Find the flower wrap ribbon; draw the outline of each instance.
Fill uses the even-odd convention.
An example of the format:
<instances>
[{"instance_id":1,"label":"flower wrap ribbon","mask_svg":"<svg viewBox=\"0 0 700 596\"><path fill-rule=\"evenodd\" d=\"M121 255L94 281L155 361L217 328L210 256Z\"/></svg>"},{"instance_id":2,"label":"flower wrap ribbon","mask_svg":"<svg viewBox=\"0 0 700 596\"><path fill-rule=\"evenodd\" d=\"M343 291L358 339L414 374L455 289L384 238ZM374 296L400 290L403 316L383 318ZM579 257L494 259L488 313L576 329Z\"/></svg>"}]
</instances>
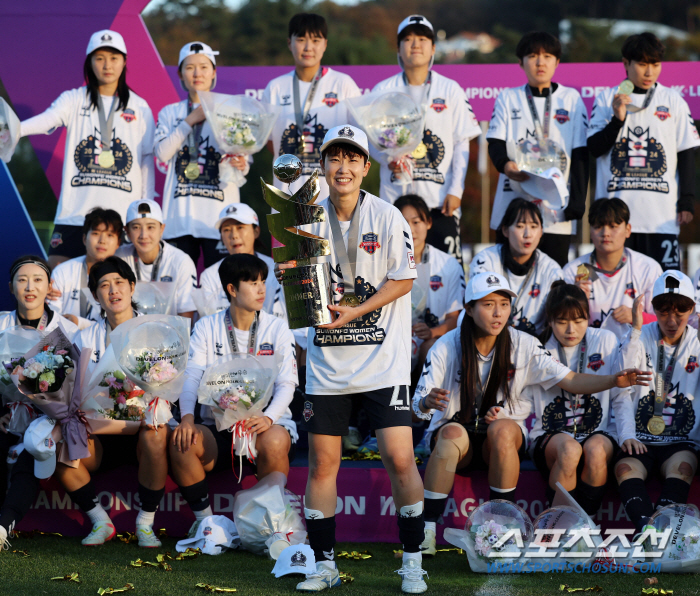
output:
<instances>
[{"instance_id":1,"label":"flower wrap ribbon","mask_svg":"<svg viewBox=\"0 0 700 596\"><path fill-rule=\"evenodd\" d=\"M666 595L673 596L673 590L669 590L658 588L642 588L642 594L657 595Z\"/></svg>"},{"instance_id":2,"label":"flower wrap ribbon","mask_svg":"<svg viewBox=\"0 0 700 596\"><path fill-rule=\"evenodd\" d=\"M202 589L208 592L213 593L222 593L237 592L236 588L230 588L215 586L208 584L203 583L199 583L195 586Z\"/></svg>"},{"instance_id":3,"label":"flower wrap ribbon","mask_svg":"<svg viewBox=\"0 0 700 596\"><path fill-rule=\"evenodd\" d=\"M172 571L172 566L168 564L163 554L159 554L157 557L157 561L156 563L139 559L130 562L130 566L135 568L146 567L162 568L165 571Z\"/></svg>"},{"instance_id":4,"label":"flower wrap ribbon","mask_svg":"<svg viewBox=\"0 0 700 596\"><path fill-rule=\"evenodd\" d=\"M337 554L336 553L336 558L344 558L356 560L364 560L372 558L372 555L367 551L360 552L356 551L343 551Z\"/></svg>"},{"instance_id":5,"label":"flower wrap ribbon","mask_svg":"<svg viewBox=\"0 0 700 596\"><path fill-rule=\"evenodd\" d=\"M122 588L99 588L97 592L98 596L108 595L130 591L135 589L134 584L128 583Z\"/></svg>"},{"instance_id":6,"label":"flower wrap ribbon","mask_svg":"<svg viewBox=\"0 0 700 596\"><path fill-rule=\"evenodd\" d=\"M68 581L70 582L81 583L78 571L64 576L53 577L49 579L52 581Z\"/></svg>"},{"instance_id":7,"label":"flower wrap ribbon","mask_svg":"<svg viewBox=\"0 0 700 596\"><path fill-rule=\"evenodd\" d=\"M21 558L26 558L30 557L30 554L25 550L13 550L12 553L14 554L21 555ZM51 578L54 579L59 579L57 578Z\"/></svg>"},{"instance_id":8,"label":"flower wrap ribbon","mask_svg":"<svg viewBox=\"0 0 700 596\"><path fill-rule=\"evenodd\" d=\"M233 468L234 474L240 483L242 479L242 461L244 454L250 463L254 463L257 453L255 449L255 436L249 431L245 429L246 420L238 420L228 431L232 433L231 454L232 462L235 461L235 451L239 451L239 476L235 472L235 464Z\"/></svg>"}]
</instances>

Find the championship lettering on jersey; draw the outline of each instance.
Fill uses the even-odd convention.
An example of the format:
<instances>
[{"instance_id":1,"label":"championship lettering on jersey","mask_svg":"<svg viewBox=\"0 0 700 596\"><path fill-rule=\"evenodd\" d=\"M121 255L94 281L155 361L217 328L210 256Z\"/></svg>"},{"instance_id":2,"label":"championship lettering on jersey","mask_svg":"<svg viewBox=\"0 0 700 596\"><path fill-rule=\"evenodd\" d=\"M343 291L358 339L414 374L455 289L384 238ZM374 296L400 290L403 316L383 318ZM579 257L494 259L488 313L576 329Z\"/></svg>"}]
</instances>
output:
<instances>
[{"instance_id":1,"label":"championship lettering on jersey","mask_svg":"<svg viewBox=\"0 0 700 596\"><path fill-rule=\"evenodd\" d=\"M95 128L92 134L81 140L74 152L73 159L78 173L71 178L71 187L88 186L107 186L130 193L132 192L132 183L127 177L134 164L132 152L122 139L116 136L116 129L112 129L112 138L109 144L114 157L114 163L108 167L103 167L99 162L99 157L102 152L102 141L99 129Z\"/></svg>"},{"instance_id":2,"label":"championship lettering on jersey","mask_svg":"<svg viewBox=\"0 0 700 596\"><path fill-rule=\"evenodd\" d=\"M207 198L223 202L224 198L223 190L219 186L219 163L221 159L221 155L214 146L210 145L210 136L200 138L198 144L198 154L196 159L199 169L199 176L193 180L189 180L185 175L185 170L190 161L189 146L185 145L178 151L175 163L175 175L177 179L177 185L174 191L174 198L189 196Z\"/></svg>"}]
</instances>

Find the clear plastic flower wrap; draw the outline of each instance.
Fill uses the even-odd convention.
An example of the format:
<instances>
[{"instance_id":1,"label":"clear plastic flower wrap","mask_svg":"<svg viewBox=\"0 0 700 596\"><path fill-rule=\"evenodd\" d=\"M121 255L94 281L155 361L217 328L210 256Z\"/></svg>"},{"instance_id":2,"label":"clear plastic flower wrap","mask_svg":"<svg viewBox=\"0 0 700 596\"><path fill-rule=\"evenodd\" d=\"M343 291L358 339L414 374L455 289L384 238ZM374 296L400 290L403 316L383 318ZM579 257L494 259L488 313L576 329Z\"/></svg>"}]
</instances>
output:
<instances>
[{"instance_id":1,"label":"clear plastic flower wrap","mask_svg":"<svg viewBox=\"0 0 700 596\"><path fill-rule=\"evenodd\" d=\"M229 301L222 297L218 292L216 293L209 291L202 287L193 289L192 293L192 297L200 317L208 316L216 313L229 307Z\"/></svg>"},{"instance_id":2,"label":"clear plastic flower wrap","mask_svg":"<svg viewBox=\"0 0 700 596\"><path fill-rule=\"evenodd\" d=\"M227 154L223 156L219 169L220 180L225 183L233 182L240 187L246 183L246 177L227 162L231 156L247 156L259 152L266 144L276 120L281 110L280 108L245 95L230 95L219 93L199 91L199 96L206 118L215 135L217 145Z\"/></svg>"},{"instance_id":3,"label":"clear plastic flower wrap","mask_svg":"<svg viewBox=\"0 0 700 596\"><path fill-rule=\"evenodd\" d=\"M17 144L20 138L20 122L17 116L12 109L3 98L0 98L0 159L7 163L11 160Z\"/></svg>"},{"instance_id":4,"label":"clear plastic flower wrap","mask_svg":"<svg viewBox=\"0 0 700 596\"><path fill-rule=\"evenodd\" d=\"M509 501L503 500L492 500L482 504L469 514L464 531L448 527L444 532L445 540L458 547L466 550L470 567L473 572L484 573L488 571L489 564L497 562L502 565L523 562L528 543L532 540L533 528L531 519L522 508Z\"/></svg>"},{"instance_id":5,"label":"clear plastic flower wrap","mask_svg":"<svg viewBox=\"0 0 700 596\"><path fill-rule=\"evenodd\" d=\"M156 427L160 424L167 423L171 416L169 403L177 401L184 385L184 372L187 366L190 334L190 320L179 316L157 315L143 315L129 320L121 324L112 331L110 337L112 347L119 366L133 384L145 390L148 403L145 420L145 424Z\"/></svg>"},{"instance_id":6,"label":"clear plastic flower wrap","mask_svg":"<svg viewBox=\"0 0 700 596\"><path fill-rule=\"evenodd\" d=\"M367 135L369 140L379 152L386 156L387 161L396 161L402 169L402 173L393 177L393 184L406 186L412 182L413 161L410 155L422 144L425 118L425 107L417 104L411 96L400 92L382 90L346 100L349 109L354 119Z\"/></svg>"},{"instance_id":7,"label":"clear plastic flower wrap","mask_svg":"<svg viewBox=\"0 0 700 596\"><path fill-rule=\"evenodd\" d=\"M656 530L658 538L656 547L648 538L644 543L644 551L662 551L662 556L648 559L647 560L660 563L662 572L673 573L700 573L700 512L694 504L674 504L658 509L650 519L645 529L652 527ZM669 532L665 547L661 549L663 532Z\"/></svg>"},{"instance_id":8,"label":"clear plastic flower wrap","mask_svg":"<svg viewBox=\"0 0 700 596\"><path fill-rule=\"evenodd\" d=\"M603 542L599 535L590 535L586 530L595 530L599 528L582 509L566 505L560 505L545 510L537 517L533 523L534 538L530 547L533 552L541 547L554 558L574 561L584 564L592 563L596 559L599 545ZM583 534L589 537L590 543L579 536ZM587 558L581 555L585 552L591 554ZM573 541L571 547L566 545ZM553 543L559 546L551 546Z\"/></svg>"},{"instance_id":9,"label":"clear plastic flower wrap","mask_svg":"<svg viewBox=\"0 0 700 596\"><path fill-rule=\"evenodd\" d=\"M140 314L150 315L152 314L171 315L177 315L177 303L176 299L177 291L177 286L174 282L138 281L136 283L133 299L138 305Z\"/></svg>"}]
</instances>

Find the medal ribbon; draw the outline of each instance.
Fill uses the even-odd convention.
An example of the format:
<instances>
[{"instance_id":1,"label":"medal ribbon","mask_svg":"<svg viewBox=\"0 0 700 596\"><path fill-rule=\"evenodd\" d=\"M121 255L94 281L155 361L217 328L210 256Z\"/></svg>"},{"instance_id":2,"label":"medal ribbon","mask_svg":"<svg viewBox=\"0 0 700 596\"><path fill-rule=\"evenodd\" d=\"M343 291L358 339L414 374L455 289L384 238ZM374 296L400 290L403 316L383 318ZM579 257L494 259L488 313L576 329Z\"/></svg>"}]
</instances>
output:
<instances>
[{"instance_id":1,"label":"medal ribbon","mask_svg":"<svg viewBox=\"0 0 700 596\"><path fill-rule=\"evenodd\" d=\"M524 88L527 101L530 112L535 125L536 133L539 138L548 139L551 121L552 90L550 86L548 95L545 98L544 119L544 123L542 124L539 119L534 100L529 84L526 84Z\"/></svg>"},{"instance_id":2,"label":"medal ribbon","mask_svg":"<svg viewBox=\"0 0 700 596\"><path fill-rule=\"evenodd\" d=\"M584 337L580 343L578 367L578 373L581 374L584 372L588 349L586 336L584 334ZM577 430L576 413L579 407L579 400L580 394L574 394L567 392L570 397L570 401L572 409L574 425L573 433L575 439ZM557 347L559 360L564 366L568 366L568 362L563 348L557 340Z\"/></svg>"},{"instance_id":3,"label":"medal ribbon","mask_svg":"<svg viewBox=\"0 0 700 596\"><path fill-rule=\"evenodd\" d=\"M302 112L301 105L299 79L295 70L293 76L293 86L294 106L297 131L299 136L298 143L298 148L300 153L305 153L304 149L304 140L303 135L304 125L310 111L313 100L317 90L318 85L323 75L323 68L321 65L311 84L304 104L304 108Z\"/></svg>"},{"instance_id":4,"label":"medal ribbon","mask_svg":"<svg viewBox=\"0 0 700 596\"><path fill-rule=\"evenodd\" d=\"M113 97L111 108L108 117L105 116L105 110L102 96L98 93L98 114L100 127L101 145L103 151L111 151L111 133L113 126L114 117L118 103L119 103L117 97Z\"/></svg>"},{"instance_id":5,"label":"medal ribbon","mask_svg":"<svg viewBox=\"0 0 700 596\"><path fill-rule=\"evenodd\" d=\"M350 294L355 295L355 274L357 259L357 255L360 215L361 205L364 195L362 190L354 211L350 224L347 249L343 240L343 234L340 227L335 207L329 197L327 212L332 234L335 255L340 267L340 275L343 280L343 297ZM346 283L346 274L347 276L348 283Z\"/></svg>"},{"instance_id":6,"label":"medal ribbon","mask_svg":"<svg viewBox=\"0 0 700 596\"><path fill-rule=\"evenodd\" d=\"M87 263L85 260L81 268L80 283L80 317L85 318L89 318L92 310L92 304L89 304L88 299L84 292L82 290L88 287L88 280Z\"/></svg>"},{"instance_id":7,"label":"medal ribbon","mask_svg":"<svg viewBox=\"0 0 700 596\"><path fill-rule=\"evenodd\" d=\"M36 329L39 331L44 331L48 323L48 313L45 309L37 325ZM22 324L20 321L18 313L15 311L16 316L17 326L21 326Z\"/></svg>"},{"instance_id":8,"label":"medal ribbon","mask_svg":"<svg viewBox=\"0 0 700 596\"><path fill-rule=\"evenodd\" d=\"M626 108L627 112L634 113L641 111L645 109L649 106L651 102L656 89L656 82L653 87L648 90L645 96L645 99L641 107L638 107L631 104L627 105Z\"/></svg>"},{"instance_id":9,"label":"medal ribbon","mask_svg":"<svg viewBox=\"0 0 700 596\"><path fill-rule=\"evenodd\" d=\"M198 160L199 152L198 145L203 125L203 121L192 126L192 129L188 136L189 158L189 163L193 163L198 164ZM187 104L187 115L189 116L194 108L192 101L188 97Z\"/></svg>"},{"instance_id":10,"label":"medal ribbon","mask_svg":"<svg viewBox=\"0 0 700 596\"><path fill-rule=\"evenodd\" d=\"M153 264L150 281L158 281L158 275L163 253L163 242L161 241L158 255L156 259ZM141 282L141 275L138 255L135 246L133 249L134 267L137 280Z\"/></svg>"},{"instance_id":11,"label":"medal ribbon","mask_svg":"<svg viewBox=\"0 0 700 596\"><path fill-rule=\"evenodd\" d=\"M623 249L623 254L619 262L616 267L612 270L605 270L597 266L596 267L595 248L590 255L590 259L591 265L596 272L611 276L618 272L625 264L627 259Z\"/></svg>"},{"instance_id":12,"label":"medal ribbon","mask_svg":"<svg viewBox=\"0 0 700 596\"><path fill-rule=\"evenodd\" d=\"M657 366L655 384L654 417L663 418L663 409L665 405L667 396L670 389L673 374L679 349L685 338L687 331L687 327L681 339L675 347L673 354L667 366L665 364L665 343L661 337L661 332L659 331L660 338L657 343Z\"/></svg>"},{"instance_id":13,"label":"medal ribbon","mask_svg":"<svg viewBox=\"0 0 700 596\"><path fill-rule=\"evenodd\" d=\"M230 308L226 310L225 317L225 323L232 353L238 353L239 351L235 331L230 313ZM256 311L255 319L250 328L248 346L247 352L253 356L255 353L257 329L259 317L259 313Z\"/></svg>"},{"instance_id":14,"label":"medal ribbon","mask_svg":"<svg viewBox=\"0 0 700 596\"><path fill-rule=\"evenodd\" d=\"M474 433L478 432L479 418L479 412L485 391L489 384L490 379L494 366L493 360L495 356L495 352L494 351L491 361L491 365L487 377L486 384L483 386L481 379L481 374L478 375L476 380L477 390L475 398L473 419L474 425Z\"/></svg>"},{"instance_id":15,"label":"medal ribbon","mask_svg":"<svg viewBox=\"0 0 700 596\"><path fill-rule=\"evenodd\" d=\"M432 80L432 71L429 70L425 81L423 85L424 87L423 97L421 103L421 109L427 105L429 99L430 87ZM402 77L404 85L408 87L409 83L407 78L405 72L403 72Z\"/></svg>"}]
</instances>

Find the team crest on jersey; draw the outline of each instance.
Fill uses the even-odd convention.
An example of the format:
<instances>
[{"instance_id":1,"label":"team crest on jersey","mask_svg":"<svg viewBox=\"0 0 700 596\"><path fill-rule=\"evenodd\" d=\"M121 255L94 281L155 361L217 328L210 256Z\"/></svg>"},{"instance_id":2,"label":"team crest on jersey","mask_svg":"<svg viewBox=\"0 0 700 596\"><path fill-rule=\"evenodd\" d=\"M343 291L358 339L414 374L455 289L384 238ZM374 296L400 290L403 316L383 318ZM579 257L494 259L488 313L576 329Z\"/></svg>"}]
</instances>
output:
<instances>
[{"instance_id":1,"label":"team crest on jersey","mask_svg":"<svg viewBox=\"0 0 700 596\"><path fill-rule=\"evenodd\" d=\"M531 297L536 298L540 295L540 284L536 283L534 283L530 292L528 293Z\"/></svg>"},{"instance_id":2,"label":"team crest on jersey","mask_svg":"<svg viewBox=\"0 0 700 596\"><path fill-rule=\"evenodd\" d=\"M437 275L433 276L430 276L429 283L431 290L436 291L445 286L442 282L442 277Z\"/></svg>"},{"instance_id":3,"label":"team crest on jersey","mask_svg":"<svg viewBox=\"0 0 700 596\"><path fill-rule=\"evenodd\" d=\"M174 164L177 180L174 196L179 197L192 196L223 201L224 197L223 191L219 186L219 166L222 156L210 142L208 137L200 138L196 159L199 169L199 176L192 181L185 176L185 171L190 162L190 149L187 143L179 150Z\"/></svg>"},{"instance_id":4,"label":"team crest on jersey","mask_svg":"<svg viewBox=\"0 0 700 596\"><path fill-rule=\"evenodd\" d=\"M589 356L588 360L589 360L587 367L596 372L605 364L600 353L596 353Z\"/></svg>"},{"instance_id":5,"label":"team crest on jersey","mask_svg":"<svg viewBox=\"0 0 700 596\"><path fill-rule=\"evenodd\" d=\"M301 136L299 133L296 123L291 123L283 132L280 142L279 155L290 154L297 155L302 162L302 175L305 176L311 175L318 166L320 158L320 149L327 130L323 124L318 123L316 115L309 114L306 121ZM301 146L304 150L300 149L300 137L302 141Z\"/></svg>"},{"instance_id":6,"label":"team crest on jersey","mask_svg":"<svg viewBox=\"0 0 700 596\"><path fill-rule=\"evenodd\" d=\"M554 116L558 123L563 125L564 124L570 120L569 113L569 111L564 109L557 109Z\"/></svg>"},{"instance_id":7,"label":"team crest on jersey","mask_svg":"<svg viewBox=\"0 0 700 596\"><path fill-rule=\"evenodd\" d=\"M50 241L50 245L52 248L56 248L63 243L62 235L63 234L58 232L54 232L52 236Z\"/></svg>"},{"instance_id":8,"label":"team crest on jersey","mask_svg":"<svg viewBox=\"0 0 700 596\"><path fill-rule=\"evenodd\" d=\"M542 427L545 432L550 433L563 430L573 432L573 427L576 426L576 436L589 435L602 423L602 407L598 399L592 395L584 395L580 396L578 403L574 403L563 393L557 397L545 407L542 416Z\"/></svg>"},{"instance_id":9,"label":"team crest on jersey","mask_svg":"<svg viewBox=\"0 0 700 596\"><path fill-rule=\"evenodd\" d=\"M117 137L113 137L110 146L114 159L114 163L108 167L104 167L99 164L99 157L102 150L98 132L95 133L82 140L75 149L73 159L79 173L71 179L71 187L92 186L106 186L127 192L132 192L132 183L126 177L133 165L133 157L129 148Z\"/></svg>"},{"instance_id":10,"label":"team crest on jersey","mask_svg":"<svg viewBox=\"0 0 700 596\"><path fill-rule=\"evenodd\" d=\"M635 299L636 295L636 292L633 286L633 282L626 284L626 288L624 293L630 297L630 298Z\"/></svg>"},{"instance_id":11,"label":"team crest on jersey","mask_svg":"<svg viewBox=\"0 0 700 596\"><path fill-rule=\"evenodd\" d=\"M664 106L657 106L657 108L655 114L661 121L665 121L667 119L671 117L670 111L668 107Z\"/></svg>"},{"instance_id":12,"label":"team crest on jersey","mask_svg":"<svg viewBox=\"0 0 700 596\"><path fill-rule=\"evenodd\" d=\"M258 352L257 355L265 356L269 356L274 355L274 345L271 343L264 343L262 344L261 344Z\"/></svg>"},{"instance_id":13,"label":"team crest on jersey","mask_svg":"<svg viewBox=\"0 0 700 596\"><path fill-rule=\"evenodd\" d=\"M506 381L508 382L512 381L515 375L515 370L516 370L512 365L508 370L506 374Z\"/></svg>"},{"instance_id":14,"label":"team crest on jersey","mask_svg":"<svg viewBox=\"0 0 700 596\"><path fill-rule=\"evenodd\" d=\"M685 368L686 372L691 373L693 373L696 368L697 370L698 366L697 357L693 355L689 356L687 364Z\"/></svg>"},{"instance_id":15,"label":"team crest on jersey","mask_svg":"<svg viewBox=\"0 0 700 596\"><path fill-rule=\"evenodd\" d=\"M313 410L313 406L312 402L308 401L305 401L304 404L303 416L305 421L308 422L314 414Z\"/></svg>"},{"instance_id":16,"label":"team crest on jersey","mask_svg":"<svg viewBox=\"0 0 700 596\"><path fill-rule=\"evenodd\" d=\"M422 142L416 149L412 155L414 159L413 181L425 181L442 185L446 182L444 176L438 169L445 156L445 148L444 143L439 136L429 129L425 129L423 136ZM392 172L391 179L392 183L396 181L396 175Z\"/></svg>"},{"instance_id":17,"label":"team crest on jersey","mask_svg":"<svg viewBox=\"0 0 700 596\"><path fill-rule=\"evenodd\" d=\"M641 125L632 129L628 128L619 141L613 147L610 160L610 170L612 175L607 186L607 192L615 192L619 190L635 191L635 190L665 193L669 193L669 184L662 178L669 168L664 147L650 133L649 128L645 129Z\"/></svg>"},{"instance_id":18,"label":"team crest on jersey","mask_svg":"<svg viewBox=\"0 0 700 596\"><path fill-rule=\"evenodd\" d=\"M132 121L136 120L136 116L134 110L130 108L125 108L121 116L127 123L131 123Z\"/></svg>"},{"instance_id":19,"label":"team crest on jersey","mask_svg":"<svg viewBox=\"0 0 700 596\"><path fill-rule=\"evenodd\" d=\"M416 265L415 261L414 254L411 250L407 254L408 263L410 269L416 269Z\"/></svg>"},{"instance_id":20,"label":"team crest on jersey","mask_svg":"<svg viewBox=\"0 0 700 596\"><path fill-rule=\"evenodd\" d=\"M445 99L439 98L434 98L432 103L430 107L433 109L438 113L440 113L447 108L446 104Z\"/></svg>"},{"instance_id":21,"label":"team crest on jersey","mask_svg":"<svg viewBox=\"0 0 700 596\"><path fill-rule=\"evenodd\" d=\"M328 107L332 107L338 103L339 101L338 96L337 94L333 92L329 92L324 95L324 100L323 98L322 103L326 104Z\"/></svg>"},{"instance_id":22,"label":"team crest on jersey","mask_svg":"<svg viewBox=\"0 0 700 596\"><path fill-rule=\"evenodd\" d=\"M381 247L380 243L378 242L378 238L377 234L373 233L362 234L362 242L358 245L369 254L372 255Z\"/></svg>"},{"instance_id":23,"label":"team crest on jersey","mask_svg":"<svg viewBox=\"0 0 700 596\"><path fill-rule=\"evenodd\" d=\"M696 416L692 402L683 394L678 392L678 383L671 386L662 414L666 426L661 436L650 435L647 426L649 421L654 415L655 390L650 390L648 395L642 397L639 401L635 417L636 431L638 438L644 439L648 441L687 441L689 434L695 426Z\"/></svg>"}]
</instances>

